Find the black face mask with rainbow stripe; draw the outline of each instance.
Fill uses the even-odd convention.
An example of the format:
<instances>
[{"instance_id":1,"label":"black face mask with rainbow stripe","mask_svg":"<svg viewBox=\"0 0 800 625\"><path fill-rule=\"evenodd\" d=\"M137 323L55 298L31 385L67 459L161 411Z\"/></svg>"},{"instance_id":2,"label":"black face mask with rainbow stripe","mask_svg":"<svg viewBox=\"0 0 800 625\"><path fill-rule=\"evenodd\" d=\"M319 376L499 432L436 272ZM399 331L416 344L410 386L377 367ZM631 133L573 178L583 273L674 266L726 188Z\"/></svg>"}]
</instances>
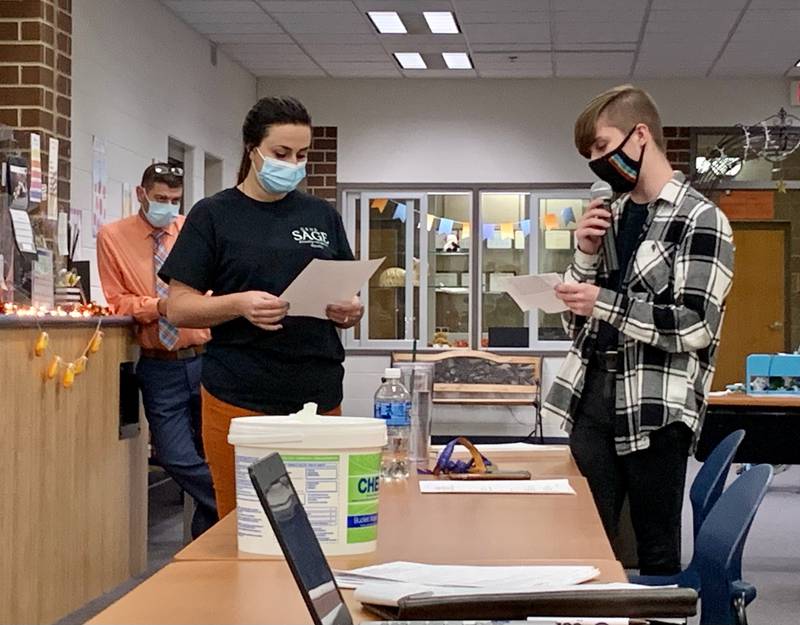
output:
<instances>
[{"instance_id":1,"label":"black face mask with rainbow stripe","mask_svg":"<svg viewBox=\"0 0 800 625\"><path fill-rule=\"evenodd\" d=\"M626 193L632 191L638 182L645 146L643 146L638 161L634 161L624 152L623 148L637 127L633 127L617 148L603 156L589 162L590 169L601 179L609 183L613 191L617 193Z\"/></svg>"}]
</instances>

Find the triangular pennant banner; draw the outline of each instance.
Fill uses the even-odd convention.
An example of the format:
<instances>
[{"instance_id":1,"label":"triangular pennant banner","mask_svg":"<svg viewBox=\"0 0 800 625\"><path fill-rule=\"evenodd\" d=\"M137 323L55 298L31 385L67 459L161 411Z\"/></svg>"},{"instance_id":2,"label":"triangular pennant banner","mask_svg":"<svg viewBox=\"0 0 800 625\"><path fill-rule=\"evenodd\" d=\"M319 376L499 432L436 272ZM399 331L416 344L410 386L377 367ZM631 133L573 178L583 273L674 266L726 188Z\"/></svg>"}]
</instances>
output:
<instances>
[{"instance_id":1,"label":"triangular pennant banner","mask_svg":"<svg viewBox=\"0 0 800 625\"><path fill-rule=\"evenodd\" d=\"M483 239L486 240L490 239L494 237L495 228L495 224L483 224L482 231Z\"/></svg>"},{"instance_id":2,"label":"triangular pennant banner","mask_svg":"<svg viewBox=\"0 0 800 625\"><path fill-rule=\"evenodd\" d=\"M433 227L435 219L435 217L436 216L428 214L430 215L427 215L427 231L431 231Z\"/></svg>"},{"instance_id":3,"label":"triangular pennant banner","mask_svg":"<svg viewBox=\"0 0 800 625\"><path fill-rule=\"evenodd\" d=\"M527 236L530 234L530 221L531 220L527 219L520 222L521 229L524 235Z\"/></svg>"},{"instance_id":4,"label":"triangular pennant banner","mask_svg":"<svg viewBox=\"0 0 800 625\"><path fill-rule=\"evenodd\" d=\"M440 218L440 221L438 229L438 233L446 235L452 233L454 223L452 219Z\"/></svg>"},{"instance_id":5,"label":"triangular pennant banner","mask_svg":"<svg viewBox=\"0 0 800 625\"><path fill-rule=\"evenodd\" d=\"M407 209L406 205L401 203L396 203L396 207L392 218L399 220L405 224L406 219Z\"/></svg>"},{"instance_id":6,"label":"triangular pennant banner","mask_svg":"<svg viewBox=\"0 0 800 625\"><path fill-rule=\"evenodd\" d=\"M514 224L510 222L506 223L500 223L500 238L505 240L506 239L514 239Z\"/></svg>"},{"instance_id":7,"label":"triangular pennant banner","mask_svg":"<svg viewBox=\"0 0 800 625\"><path fill-rule=\"evenodd\" d=\"M371 203L371 208L377 208L382 214L388 203L388 199L383 198L381 199L374 199Z\"/></svg>"},{"instance_id":8,"label":"triangular pennant banner","mask_svg":"<svg viewBox=\"0 0 800 625\"><path fill-rule=\"evenodd\" d=\"M470 237L471 235L471 227L469 223L464 223L462 224L461 233L461 239L465 239Z\"/></svg>"}]
</instances>

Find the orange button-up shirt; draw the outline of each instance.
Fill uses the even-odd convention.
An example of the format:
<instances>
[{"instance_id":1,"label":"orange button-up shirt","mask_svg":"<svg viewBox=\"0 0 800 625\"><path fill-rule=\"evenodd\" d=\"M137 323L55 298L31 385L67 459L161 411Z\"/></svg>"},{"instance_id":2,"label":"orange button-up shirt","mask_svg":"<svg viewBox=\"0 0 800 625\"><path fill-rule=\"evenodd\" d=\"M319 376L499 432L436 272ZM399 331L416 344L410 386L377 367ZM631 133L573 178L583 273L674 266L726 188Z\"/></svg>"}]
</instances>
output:
<instances>
[{"instance_id":1,"label":"orange button-up shirt","mask_svg":"<svg viewBox=\"0 0 800 625\"><path fill-rule=\"evenodd\" d=\"M158 321L160 316L157 309L158 298L155 289L154 240L151 235L155 230L143 216L138 214L103 226L98 233L97 242L98 269L104 293L109 306L115 314L133 316L138 324L137 339L142 348L165 350L158 337ZM190 329L180 328L178 341L174 350L203 344L209 340L210 334L207 329ZM163 240L167 251L171 251L185 218L182 214L165 229L167 233Z\"/></svg>"}]
</instances>

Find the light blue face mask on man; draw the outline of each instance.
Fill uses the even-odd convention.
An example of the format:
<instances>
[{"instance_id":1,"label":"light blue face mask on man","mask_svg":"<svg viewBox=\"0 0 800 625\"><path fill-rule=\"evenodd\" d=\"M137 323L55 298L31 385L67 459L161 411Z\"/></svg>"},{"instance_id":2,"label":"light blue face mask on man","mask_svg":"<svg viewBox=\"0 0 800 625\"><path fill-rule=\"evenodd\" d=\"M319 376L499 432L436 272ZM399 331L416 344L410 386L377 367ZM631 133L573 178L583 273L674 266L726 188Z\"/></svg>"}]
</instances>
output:
<instances>
[{"instance_id":1,"label":"light blue face mask on man","mask_svg":"<svg viewBox=\"0 0 800 625\"><path fill-rule=\"evenodd\" d=\"M144 214L148 222L155 228L164 228L170 225L176 218L179 212L180 205L176 204L160 202L149 200L148 205L148 209Z\"/></svg>"},{"instance_id":2,"label":"light blue face mask on man","mask_svg":"<svg viewBox=\"0 0 800 625\"><path fill-rule=\"evenodd\" d=\"M257 178L262 187L268 192L278 194L291 192L296 189L299 184L306 176L306 161L302 161L295 164L270 158L265 158L258 148L256 148L258 154L262 157L263 161L260 171L257 172Z\"/></svg>"}]
</instances>

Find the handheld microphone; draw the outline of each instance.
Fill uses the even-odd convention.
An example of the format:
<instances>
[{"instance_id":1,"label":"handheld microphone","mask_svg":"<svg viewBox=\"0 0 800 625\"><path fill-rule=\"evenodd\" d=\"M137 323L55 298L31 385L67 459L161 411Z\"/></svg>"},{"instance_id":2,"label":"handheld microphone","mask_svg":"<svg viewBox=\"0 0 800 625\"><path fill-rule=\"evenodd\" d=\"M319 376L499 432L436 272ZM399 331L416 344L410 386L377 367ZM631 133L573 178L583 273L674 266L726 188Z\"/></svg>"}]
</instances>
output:
<instances>
[{"instance_id":1,"label":"handheld microphone","mask_svg":"<svg viewBox=\"0 0 800 625\"><path fill-rule=\"evenodd\" d=\"M603 254L607 271L611 272L619 269L617 259L613 233L609 235L613 225L613 216L610 225L602 239L602 246ZM614 194L610 184L604 180L599 180L591 186L590 193L591 200L604 199L603 207L610 211L610 204Z\"/></svg>"}]
</instances>

